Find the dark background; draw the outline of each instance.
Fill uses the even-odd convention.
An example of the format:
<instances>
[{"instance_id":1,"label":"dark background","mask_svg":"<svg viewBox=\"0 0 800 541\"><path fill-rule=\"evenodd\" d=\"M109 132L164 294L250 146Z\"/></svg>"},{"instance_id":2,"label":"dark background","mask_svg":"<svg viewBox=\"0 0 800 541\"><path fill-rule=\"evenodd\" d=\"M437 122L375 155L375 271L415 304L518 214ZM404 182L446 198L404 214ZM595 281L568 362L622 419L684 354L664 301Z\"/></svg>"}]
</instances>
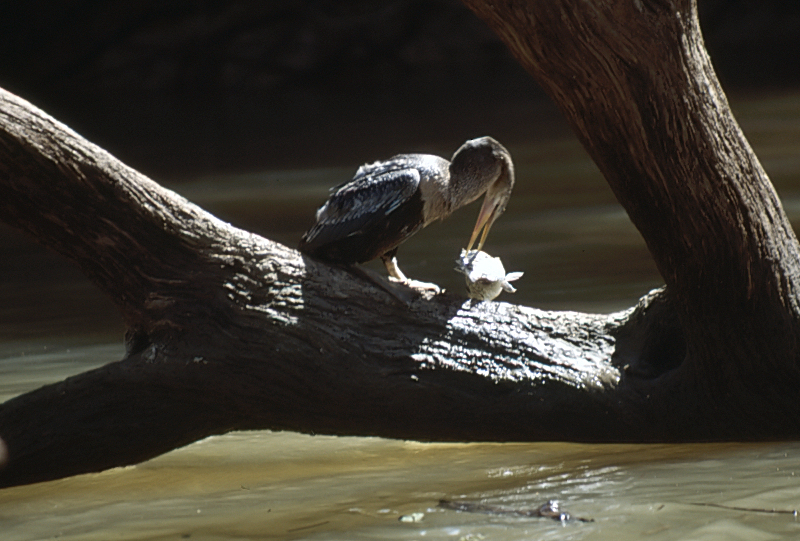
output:
<instances>
[{"instance_id":1,"label":"dark background","mask_svg":"<svg viewBox=\"0 0 800 541\"><path fill-rule=\"evenodd\" d=\"M241 171L326 164L353 165L402 151L438 151L448 156L464 139L490 133L506 143L535 138L538 130L566 130L557 112L493 34L473 14L455 0L315 1L75 1L65 2L38 1L8 2L0 10L0 86L24 97L133 166L157 178L176 180L214 171ZM796 0L700 0L701 20L707 45L726 90L742 91L780 88L800 84L800 3Z\"/></svg>"}]
</instances>

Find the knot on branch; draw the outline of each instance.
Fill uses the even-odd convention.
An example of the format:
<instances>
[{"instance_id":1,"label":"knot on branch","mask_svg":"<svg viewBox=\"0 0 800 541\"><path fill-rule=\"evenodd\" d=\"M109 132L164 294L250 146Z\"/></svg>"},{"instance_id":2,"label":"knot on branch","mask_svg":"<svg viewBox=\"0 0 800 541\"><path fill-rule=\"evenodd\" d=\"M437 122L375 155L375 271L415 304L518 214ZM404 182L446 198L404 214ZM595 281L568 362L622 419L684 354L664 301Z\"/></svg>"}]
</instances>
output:
<instances>
[{"instance_id":1,"label":"knot on branch","mask_svg":"<svg viewBox=\"0 0 800 541\"><path fill-rule=\"evenodd\" d=\"M654 378L678 367L684 360L687 350L684 334L669 295L665 287L652 290L643 297L631 311L630 315L625 323L613 332L617 340L615 352L612 357L612 364L623 368L628 375L644 378Z\"/></svg>"}]
</instances>

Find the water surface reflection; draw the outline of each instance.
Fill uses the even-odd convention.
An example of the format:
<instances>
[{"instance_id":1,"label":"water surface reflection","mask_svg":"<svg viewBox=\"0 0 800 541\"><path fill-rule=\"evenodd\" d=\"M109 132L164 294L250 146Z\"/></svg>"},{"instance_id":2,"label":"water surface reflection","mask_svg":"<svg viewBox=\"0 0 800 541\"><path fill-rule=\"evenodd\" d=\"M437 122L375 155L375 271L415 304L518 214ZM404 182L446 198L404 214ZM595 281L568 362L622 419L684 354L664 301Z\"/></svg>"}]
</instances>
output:
<instances>
[{"instance_id":1,"label":"water surface reflection","mask_svg":"<svg viewBox=\"0 0 800 541\"><path fill-rule=\"evenodd\" d=\"M800 525L792 515L740 511L695 505L708 503L755 509L793 509L800 506L800 487L797 482L799 445L583 445L550 443L528 444L427 444L367 438L339 438L263 432L246 432L210 438L138 466L0 492L0 517L5 539L269 539L696 539L770 539L800 535ZM557 499L573 514L594 519L592 523L559 523L551 520L454 512L436 507L441 498L476 501L518 509L537 507L549 499ZM424 513L420 523L400 523L399 516Z\"/></svg>"}]
</instances>

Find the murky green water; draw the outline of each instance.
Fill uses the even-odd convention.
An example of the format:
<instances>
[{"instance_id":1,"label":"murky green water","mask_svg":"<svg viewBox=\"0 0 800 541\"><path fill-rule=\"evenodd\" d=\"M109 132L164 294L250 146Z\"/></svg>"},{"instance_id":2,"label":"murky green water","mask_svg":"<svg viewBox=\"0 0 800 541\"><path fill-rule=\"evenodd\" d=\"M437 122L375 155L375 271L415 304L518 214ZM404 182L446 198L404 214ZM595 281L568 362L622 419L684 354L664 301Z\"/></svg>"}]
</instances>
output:
<instances>
[{"instance_id":1,"label":"murky green water","mask_svg":"<svg viewBox=\"0 0 800 541\"><path fill-rule=\"evenodd\" d=\"M289 433L245 432L207 439L137 466L0 491L0 540L214 539L409 540L426 539L480 540L553 539L726 539L759 540L800 538L800 521L792 514L757 511L800 509L800 443L701 445L425 444L370 438L314 437ZM525 271L517 293L500 299L546 308L606 311L627 307L660 281L642 242L590 161L572 139L558 139L510 148L518 167L518 184L506 215L496 224L485 249L503 258L507 269ZM3 228L0 245L0 401L122 356L122 325L112 306L68 263ZM352 175L354 167L275 172L199 180L175 186L179 192L233 223L294 245L330 186ZM741 123L781 194L790 217L800 220L800 95L781 95L738 100L733 104ZM473 206L419 234L400 249L400 264L409 275L453 289L464 287L451 262L471 231L478 208ZM573 514L595 520L562 524L548 519L463 513L436 507L442 498L475 501L519 510L532 509L553 498ZM400 516L423 513L420 522L400 522Z\"/></svg>"},{"instance_id":2,"label":"murky green water","mask_svg":"<svg viewBox=\"0 0 800 541\"><path fill-rule=\"evenodd\" d=\"M536 539L770 539L800 537L800 525L795 516L709 507L696 504L722 504L732 507L793 509L800 504L798 445L596 446L554 444L424 444L365 438L332 438L256 432L214 437L136 467L0 491L0 515L4 539L336 539L495 539L499 540ZM595 520L587 523L463 513L436 507L441 498L477 501L519 509L535 508L548 499L557 499L575 515ZM420 522L402 523L398 518L423 512Z\"/></svg>"}]
</instances>

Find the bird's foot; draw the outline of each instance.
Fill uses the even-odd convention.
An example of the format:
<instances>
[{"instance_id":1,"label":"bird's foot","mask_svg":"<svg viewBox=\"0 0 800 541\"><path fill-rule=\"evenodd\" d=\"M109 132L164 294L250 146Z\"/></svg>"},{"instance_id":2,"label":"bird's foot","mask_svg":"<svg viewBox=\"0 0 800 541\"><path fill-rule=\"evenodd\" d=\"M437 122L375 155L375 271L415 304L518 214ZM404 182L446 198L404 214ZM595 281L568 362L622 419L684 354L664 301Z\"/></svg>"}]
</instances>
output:
<instances>
[{"instance_id":1,"label":"bird's foot","mask_svg":"<svg viewBox=\"0 0 800 541\"><path fill-rule=\"evenodd\" d=\"M395 254L389 255L385 254L381 258L385 265L389 274L388 279L391 283L395 283L404 285L421 293L425 293L427 298L428 297L444 292L437 284L422 282L410 279L402 272L397 264L397 260Z\"/></svg>"},{"instance_id":2,"label":"bird's foot","mask_svg":"<svg viewBox=\"0 0 800 541\"><path fill-rule=\"evenodd\" d=\"M434 283L424 282L407 278L400 279L390 276L388 278L390 282L401 284L413 289L427 292L431 292L434 294L441 294L444 290Z\"/></svg>"}]
</instances>

